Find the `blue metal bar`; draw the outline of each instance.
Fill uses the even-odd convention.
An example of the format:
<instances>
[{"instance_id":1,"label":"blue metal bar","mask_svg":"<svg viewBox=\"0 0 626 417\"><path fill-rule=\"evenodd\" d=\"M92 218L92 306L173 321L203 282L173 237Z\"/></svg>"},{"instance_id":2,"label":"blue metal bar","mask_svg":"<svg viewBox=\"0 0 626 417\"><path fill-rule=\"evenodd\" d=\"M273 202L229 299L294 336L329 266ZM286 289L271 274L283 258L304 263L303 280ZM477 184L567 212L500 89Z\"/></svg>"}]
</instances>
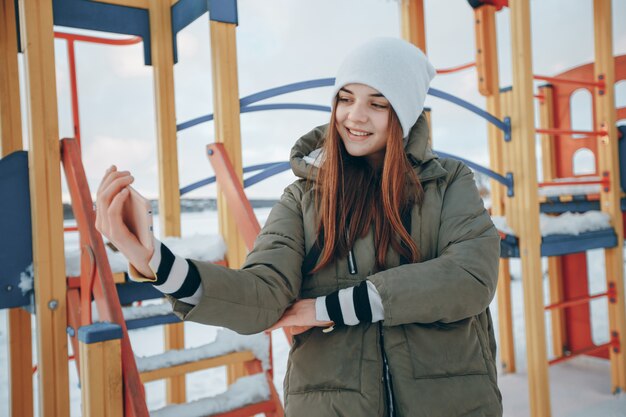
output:
<instances>
[{"instance_id":1,"label":"blue metal bar","mask_svg":"<svg viewBox=\"0 0 626 417\"><path fill-rule=\"evenodd\" d=\"M271 104L250 106L241 107L240 111L241 113L256 112L258 111L292 109L297 110L309 110L326 112L330 112L331 108L328 106L324 106L311 104L289 103L275 103ZM213 114L209 114L177 125L177 131L181 131L202 123L211 121L215 118Z\"/></svg>"},{"instance_id":2,"label":"blue metal bar","mask_svg":"<svg viewBox=\"0 0 626 417\"><path fill-rule=\"evenodd\" d=\"M177 125L177 131L181 131L205 122L209 122L213 120L214 118L214 114L210 114L208 115L202 116Z\"/></svg>"},{"instance_id":3,"label":"blue metal bar","mask_svg":"<svg viewBox=\"0 0 626 417\"><path fill-rule=\"evenodd\" d=\"M308 80L310 81L299 82L277 87L253 94L240 99L240 107L244 107L262 100L297 91L321 87L332 86L334 85L334 78L323 78L325 79Z\"/></svg>"},{"instance_id":4,"label":"blue metal bar","mask_svg":"<svg viewBox=\"0 0 626 417\"><path fill-rule=\"evenodd\" d=\"M244 188L246 188L264 180L270 177L286 171L290 168L290 162L281 162L283 163L278 163L273 166L262 171L262 172L244 180Z\"/></svg>"},{"instance_id":5,"label":"blue metal bar","mask_svg":"<svg viewBox=\"0 0 626 417\"><path fill-rule=\"evenodd\" d=\"M506 134L510 131L510 128L502 121L498 119L498 118L474 105L458 97L454 96L450 94L437 89L431 87L428 92L429 95L443 99L466 109L485 119L497 127L501 130Z\"/></svg>"},{"instance_id":6,"label":"blue metal bar","mask_svg":"<svg viewBox=\"0 0 626 417\"><path fill-rule=\"evenodd\" d=\"M287 103L276 103L274 104L258 105L242 107L240 111L242 113L261 111L270 110L281 110L285 109L304 110L309 110L326 112L330 112L331 108L328 106L315 105L311 104Z\"/></svg>"},{"instance_id":7,"label":"blue metal bar","mask_svg":"<svg viewBox=\"0 0 626 417\"><path fill-rule=\"evenodd\" d=\"M460 157L454 155L438 151L434 152L441 157L455 159L460 161L464 163L473 169L484 174L506 186L508 190L510 196L512 196L513 188L513 181L512 176L508 172L506 177L499 174L491 170L476 163Z\"/></svg>"},{"instance_id":8,"label":"blue metal bar","mask_svg":"<svg viewBox=\"0 0 626 417\"><path fill-rule=\"evenodd\" d=\"M209 185L216 182L216 178L217 177L213 176L196 182L186 186L180 189L180 194L181 196L204 186ZM287 169L289 166L289 162L272 162L270 163L266 163L245 167L243 169L243 173L253 172L261 170L269 170L275 167L280 165L281 167L285 164L287 164ZM272 175L268 175L260 180L259 181L270 176ZM250 180L257 176L254 176L248 179ZM281 169L283 170L275 173L284 171L286 169ZM244 180L244 189L246 186ZM256 180L253 184L257 182Z\"/></svg>"}]
</instances>

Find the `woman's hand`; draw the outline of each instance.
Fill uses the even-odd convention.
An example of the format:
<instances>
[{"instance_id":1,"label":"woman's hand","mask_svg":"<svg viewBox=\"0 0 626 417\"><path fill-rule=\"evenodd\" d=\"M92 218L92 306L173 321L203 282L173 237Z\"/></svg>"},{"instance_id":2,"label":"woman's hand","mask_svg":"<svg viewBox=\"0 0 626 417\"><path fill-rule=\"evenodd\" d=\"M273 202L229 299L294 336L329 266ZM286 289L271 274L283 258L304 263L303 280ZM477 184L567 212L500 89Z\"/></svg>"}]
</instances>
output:
<instances>
[{"instance_id":1,"label":"woman's hand","mask_svg":"<svg viewBox=\"0 0 626 417\"><path fill-rule=\"evenodd\" d=\"M152 256L152 251L143 246L135 235L131 232L123 221L122 212L124 203L129 197L128 187L134 180L129 171L117 171L116 167L112 166L106 172L97 192L96 203L96 229L112 242L136 269L146 277L152 277L153 273L147 264Z\"/></svg>"},{"instance_id":2,"label":"woman's hand","mask_svg":"<svg viewBox=\"0 0 626 417\"><path fill-rule=\"evenodd\" d=\"M317 321L315 311L315 299L302 299L297 301L285 311L283 315L269 330L274 330L285 326L287 332L293 335L297 335L306 331L313 327L327 327L333 325L333 322Z\"/></svg>"}]
</instances>

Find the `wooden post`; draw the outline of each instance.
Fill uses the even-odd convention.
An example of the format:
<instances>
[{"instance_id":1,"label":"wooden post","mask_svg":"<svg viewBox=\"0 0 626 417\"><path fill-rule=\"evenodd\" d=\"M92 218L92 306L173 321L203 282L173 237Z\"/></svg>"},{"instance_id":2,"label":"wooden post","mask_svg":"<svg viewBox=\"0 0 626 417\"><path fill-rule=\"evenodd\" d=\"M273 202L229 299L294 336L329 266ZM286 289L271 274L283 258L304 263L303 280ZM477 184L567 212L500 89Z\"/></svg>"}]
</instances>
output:
<instances>
[{"instance_id":1,"label":"wooden post","mask_svg":"<svg viewBox=\"0 0 626 417\"><path fill-rule=\"evenodd\" d=\"M497 48L497 38L495 18L496 8L489 5L485 5L474 10L475 22L476 57L479 92L487 98L487 111L498 118L502 119L501 102L499 84L499 74ZM506 372L515 372L515 361L510 280L509 259L501 258L499 264L499 278L497 294L498 304L499 345L502 369ZM494 171L502 174L505 169L503 158L504 137L501 131L492 124L488 124L488 131L490 167ZM503 186L495 180L491 180L492 215L501 216L505 214L504 202L507 197Z\"/></svg>"},{"instance_id":2,"label":"wooden post","mask_svg":"<svg viewBox=\"0 0 626 417\"><path fill-rule=\"evenodd\" d=\"M10 0L0 0L0 90L3 94L0 94L0 147L3 157L14 151L22 150L22 130L20 104L19 81L17 54L17 40L14 2Z\"/></svg>"},{"instance_id":3,"label":"wooden post","mask_svg":"<svg viewBox=\"0 0 626 417\"><path fill-rule=\"evenodd\" d=\"M605 259L607 286L614 285L616 295L615 299L609 301L609 324L612 338L618 338L621 347L610 349L612 391L626 390L626 362L624 354L626 347L626 318L624 294L623 249L623 223L620 202L620 179L614 86L615 82L615 71L613 54L611 0L594 0L595 77L597 81L605 81L605 88L601 89L597 88L595 92L595 130L605 129L608 134L600 138L598 149L598 165L600 174L608 172L611 183L609 190L601 192L601 210L610 215L611 222L617 236L617 247L605 249Z\"/></svg>"},{"instance_id":4,"label":"wooden post","mask_svg":"<svg viewBox=\"0 0 626 417\"><path fill-rule=\"evenodd\" d=\"M13 0L0 0L0 92L0 158L22 148L22 134L17 53L17 38L15 20L15 9ZM10 412L12 417L32 417L34 412L33 402L31 317L28 312L20 308L8 310L8 335L9 342L8 363L10 378L9 388L10 392Z\"/></svg>"},{"instance_id":5,"label":"wooden post","mask_svg":"<svg viewBox=\"0 0 626 417\"><path fill-rule=\"evenodd\" d=\"M543 181L550 181L554 180L556 176L554 135L548 134L542 134L541 139L542 165ZM550 305L563 301L563 289L561 259L558 257L548 257L548 276L550 288ZM550 311L552 327L553 353L556 357L560 357L564 355L565 338L565 318L562 309L554 309ZM539 92L543 97L539 100L540 123L541 128L545 129L554 128L554 114L553 89L551 85L547 85L539 88Z\"/></svg>"},{"instance_id":6,"label":"wooden post","mask_svg":"<svg viewBox=\"0 0 626 417\"><path fill-rule=\"evenodd\" d=\"M51 0L34 3L26 0L20 0L19 4L22 41L24 48L26 94L28 102L30 142L29 155L31 208L32 212L33 249L35 285L36 320L37 324L39 401L40 415L61 417L69 416L69 386L66 323L67 318L66 303L66 287L60 166L60 153L54 51L52 4Z\"/></svg>"},{"instance_id":7,"label":"wooden post","mask_svg":"<svg viewBox=\"0 0 626 417\"><path fill-rule=\"evenodd\" d=\"M401 28L402 38L410 42L422 50L425 54L427 53L426 44L425 19L424 10L424 0L402 0L400 4L401 24Z\"/></svg>"},{"instance_id":8,"label":"wooden post","mask_svg":"<svg viewBox=\"0 0 626 417\"><path fill-rule=\"evenodd\" d=\"M81 359L80 373L81 389L81 410L83 416L98 417L123 417L123 397L122 392L123 388L121 358L121 346L122 330L119 325L108 323L96 323L78 328L79 350L79 355Z\"/></svg>"},{"instance_id":9,"label":"wooden post","mask_svg":"<svg viewBox=\"0 0 626 417\"><path fill-rule=\"evenodd\" d=\"M530 398L530 414L534 417L550 417L550 399L548 379L548 367L545 338L545 328L541 256L541 238L539 224L539 208L536 169L533 82L530 13L530 0L512 0L509 2L511 26L513 85L512 141L523 169L514 171L515 191L520 212L524 217L524 221L520 221L518 231L523 280L528 370L528 382Z\"/></svg>"},{"instance_id":10,"label":"wooden post","mask_svg":"<svg viewBox=\"0 0 626 417\"><path fill-rule=\"evenodd\" d=\"M151 53L154 78L159 172L159 216L161 220L162 237L169 236L179 237L181 233L180 222L180 201L176 120L174 86L174 70L172 32L171 5L170 1L150 0L148 4L151 32ZM186 401L186 390L185 377L181 375L170 378L166 381L167 403L182 403ZM165 327L165 350L184 348L184 323L177 323Z\"/></svg>"},{"instance_id":11,"label":"wooden post","mask_svg":"<svg viewBox=\"0 0 626 417\"><path fill-rule=\"evenodd\" d=\"M243 178L241 140L240 117L236 39L236 24L211 21L210 27L213 87L214 118L215 140L223 143L229 156L235 172ZM237 268L241 266L247 254L244 242L238 231L236 221L229 210L225 198L222 193L218 190L218 211L220 231L227 245L227 253L228 263L231 268Z\"/></svg>"}]
</instances>

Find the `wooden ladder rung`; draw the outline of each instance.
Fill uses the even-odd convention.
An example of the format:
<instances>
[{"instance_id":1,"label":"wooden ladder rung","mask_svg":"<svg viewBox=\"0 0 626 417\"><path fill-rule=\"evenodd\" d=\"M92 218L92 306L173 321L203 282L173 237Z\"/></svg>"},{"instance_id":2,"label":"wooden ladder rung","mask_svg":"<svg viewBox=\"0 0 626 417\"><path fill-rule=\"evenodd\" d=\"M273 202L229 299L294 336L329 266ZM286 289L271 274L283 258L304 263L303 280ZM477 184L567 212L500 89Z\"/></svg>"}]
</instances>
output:
<instances>
[{"instance_id":1,"label":"wooden ladder rung","mask_svg":"<svg viewBox=\"0 0 626 417\"><path fill-rule=\"evenodd\" d=\"M218 356L180 364L144 372L140 372L140 378L143 383L168 378L174 376L182 375L200 370L238 363L242 363L257 360L251 351L240 351Z\"/></svg>"}]
</instances>

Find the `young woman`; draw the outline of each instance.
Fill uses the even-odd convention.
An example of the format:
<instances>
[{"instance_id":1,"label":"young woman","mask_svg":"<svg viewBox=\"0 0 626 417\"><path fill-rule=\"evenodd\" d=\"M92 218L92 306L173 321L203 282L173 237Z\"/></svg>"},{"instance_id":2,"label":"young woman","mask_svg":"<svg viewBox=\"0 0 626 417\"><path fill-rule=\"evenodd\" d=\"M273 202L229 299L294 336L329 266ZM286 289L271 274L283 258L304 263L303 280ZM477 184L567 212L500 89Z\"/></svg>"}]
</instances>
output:
<instances>
[{"instance_id":1,"label":"young woman","mask_svg":"<svg viewBox=\"0 0 626 417\"><path fill-rule=\"evenodd\" d=\"M501 416L501 397L496 383L495 340L488 306L495 293L500 240L479 196L470 170L458 161L438 158L429 147L429 129L422 113L425 96L435 71L422 52L405 41L385 38L370 41L350 54L339 69L333 93L330 124L316 128L298 140L291 153L291 166L300 179L289 186L273 209L242 269L236 270L178 257L156 239L153 253L144 248L122 223L121 208L133 177L112 167L107 171L97 194L97 227L128 257L134 280L148 279L171 300L174 310L182 319L226 327L247 335L270 328L289 327L294 335L284 386L286 415L295 417L366 416Z\"/></svg>"}]
</instances>

